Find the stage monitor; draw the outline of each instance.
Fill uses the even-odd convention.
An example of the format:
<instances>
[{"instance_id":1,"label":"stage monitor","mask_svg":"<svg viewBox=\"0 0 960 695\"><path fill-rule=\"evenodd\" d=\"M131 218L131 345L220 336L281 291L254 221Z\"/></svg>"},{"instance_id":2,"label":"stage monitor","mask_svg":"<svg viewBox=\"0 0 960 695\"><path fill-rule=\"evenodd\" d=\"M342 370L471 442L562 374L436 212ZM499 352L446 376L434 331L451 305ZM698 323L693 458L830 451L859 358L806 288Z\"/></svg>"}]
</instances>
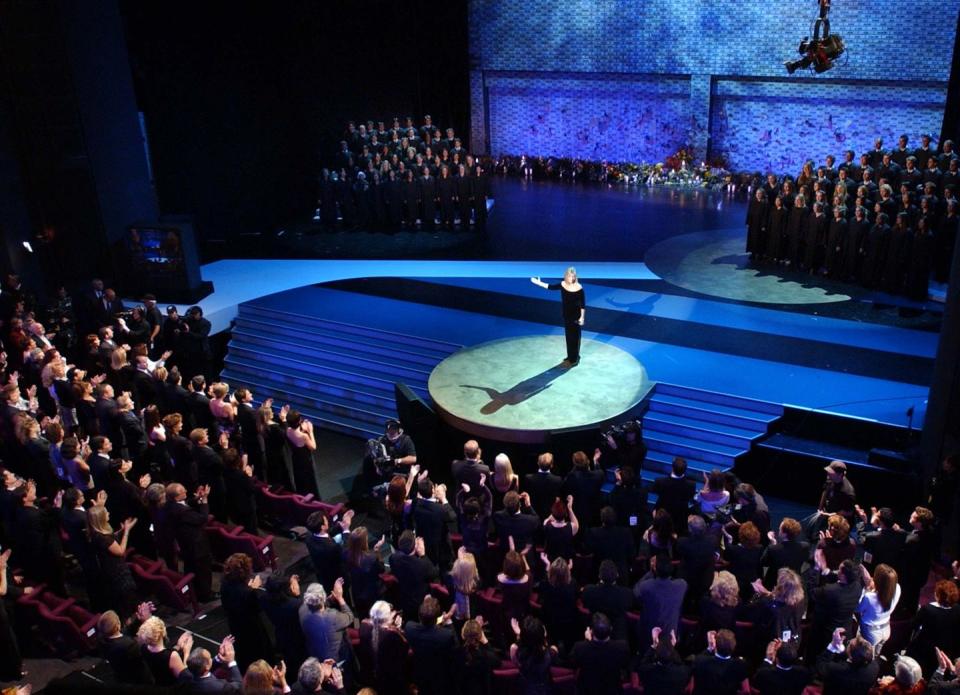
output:
<instances>
[{"instance_id":1,"label":"stage monitor","mask_svg":"<svg viewBox=\"0 0 960 695\"><path fill-rule=\"evenodd\" d=\"M202 281L192 225L188 220L177 218L154 224L134 224L129 227L118 251L127 291L137 294L149 292L156 295L162 303L194 303L213 291L212 283Z\"/></svg>"}]
</instances>

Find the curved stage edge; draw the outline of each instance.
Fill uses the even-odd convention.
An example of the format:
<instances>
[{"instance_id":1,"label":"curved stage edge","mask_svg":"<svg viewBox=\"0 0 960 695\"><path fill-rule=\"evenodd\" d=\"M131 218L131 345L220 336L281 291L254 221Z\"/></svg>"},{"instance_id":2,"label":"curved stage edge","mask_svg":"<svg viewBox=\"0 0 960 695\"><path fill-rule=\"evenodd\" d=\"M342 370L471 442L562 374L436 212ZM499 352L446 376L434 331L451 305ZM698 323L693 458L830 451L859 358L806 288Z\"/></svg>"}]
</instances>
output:
<instances>
[{"instance_id":1,"label":"curved stage edge","mask_svg":"<svg viewBox=\"0 0 960 695\"><path fill-rule=\"evenodd\" d=\"M565 351L564 337L559 335L533 335L501 339L461 349L438 364L429 377L428 387L435 409L444 421L459 430L480 438L513 443L535 444L546 441L552 432L594 427L623 417L640 403L652 387L643 365L633 356L621 349L597 340L584 340L581 349L581 362L575 367L564 366L561 361Z\"/></svg>"}]
</instances>

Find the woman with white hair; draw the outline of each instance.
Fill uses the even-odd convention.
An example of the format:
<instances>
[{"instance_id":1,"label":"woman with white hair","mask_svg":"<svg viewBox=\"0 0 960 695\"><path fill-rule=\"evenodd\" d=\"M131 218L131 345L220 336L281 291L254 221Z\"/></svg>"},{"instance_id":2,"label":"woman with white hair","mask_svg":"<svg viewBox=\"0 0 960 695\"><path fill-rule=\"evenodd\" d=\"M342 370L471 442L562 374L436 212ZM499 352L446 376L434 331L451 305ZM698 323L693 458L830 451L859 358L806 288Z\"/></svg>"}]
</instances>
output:
<instances>
[{"instance_id":1,"label":"woman with white hair","mask_svg":"<svg viewBox=\"0 0 960 695\"><path fill-rule=\"evenodd\" d=\"M563 365L570 367L576 366L579 362L582 327L585 321L585 295L582 285L578 282L577 272L574 267L567 267L563 279L560 283L547 284L537 276L529 278L532 283L544 289L561 291L563 317L566 341L567 355Z\"/></svg>"},{"instance_id":2,"label":"woman with white hair","mask_svg":"<svg viewBox=\"0 0 960 695\"><path fill-rule=\"evenodd\" d=\"M374 688L378 695L404 695L407 691L407 675L406 664L409 647L406 639L401 629L402 617L390 603L381 600L374 603L370 610L368 619L362 621L359 632L360 642L357 648L357 653L363 685L368 685Z\"/></svg>"}]
</instances>

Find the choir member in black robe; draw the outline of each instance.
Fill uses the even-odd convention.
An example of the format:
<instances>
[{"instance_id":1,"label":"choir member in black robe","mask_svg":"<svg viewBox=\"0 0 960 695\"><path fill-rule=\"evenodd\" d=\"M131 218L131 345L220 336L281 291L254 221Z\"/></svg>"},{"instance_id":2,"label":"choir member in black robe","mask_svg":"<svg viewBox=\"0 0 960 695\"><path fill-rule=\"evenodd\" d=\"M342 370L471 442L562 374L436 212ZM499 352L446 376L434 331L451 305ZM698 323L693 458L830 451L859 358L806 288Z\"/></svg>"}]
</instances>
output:
<instances>
[{"instance_id":1,"label":"choir member in black robe","mask_svg":"<svg viewBox=\"0 0 960 695\"><path fill-rule=\"evenodd\" d=\"M763 257L765 234L769 215L769 211L765 193L763 188L757 188L754 197L749 203L746 217L747 235L746 251L750 254L751 261Z\"/></svg>"},{"instance_id":2,"label":"choir member in black robe","mask_svg":"<svg viewBox=\"0 0 960 695\"><path fill-rule=\"evenodd\" d=\"M923 183L923 173L917 167L917 161L912 157L908 158L906 166L901 175L900 182L908 185L911 191L916 191Z\"/></svg>"},{"instance_id":3,"label":"choir member in black robe","mask_svg":"<svg viewBox=\"0 0 960 695\"><path fill-rule=\"evenodd\" d=\"M444 164L441 168L440 176L437 180L437 189L443 226L448 229L452 229L455 215L455 205L456 185L454 180L450 173L450 167Z\"/></svg>"},{"instance_id":4,"label":"choir member in black robe","mask_svg":"<svg viewBox=\"0 0 960 695\"><path fill-rule=\"evenodd\" d=\"M893 151L891 155L892 159L902 168L905 167L907 157L911 156L912 152L908 147L909 138L905 133L898 138L898 146Z\"/></svg>"},{"instance_id":5,"label":"choir member in black robe","mask_svg":"<svg viewBox=\"0 0 960 695\"><path fill-rule=\"evenodd\" d=\"M913 203L913 195L908 191L902 192L900 201L897 208L897 214L904 213L908 214L909 221L911 226L915 226L915 223L918 216L918 209Z\"/></svg>"},{"instance_id":6,"label":"choir member in black robe","mask_svg":"<svg viewBox=\"0 0 960 695\"><path fill-rule=\"evenodd\" d=\"M830 224L827 237L825 265L827 272L830 277L838 279L842 278L844 270L843 266L845 258L845 246L848 239L848 225L844 215L846 208L838 205L833 210L834 214Z\"/></svg>"},{"instance_id":7,"label":"choir member in black robe","mask_svg":"<svg viewBox=\"0 0 960 695\"><path fill-rule=\"evenodd\" d=\"M340 173L335 183L336 200L339 208L344 228L350 229L355 226L357 214L352 187L346 169L341 169Z\"/></svg>"},{"instance_id":8,"label":"choir member in black robe","mask_svg":"<svg viewBox=\"0 0 960 695\"><path fill-rule=\"evenodd\" d=\"M386 203L388 224L391 231L395 231L401 228L403 216L403 205L404 199L403 182L396 179L396 173L393 169L389 169L385 185L385 197Z\"/></svg>"},{"instance_id":9,"label":"choir member in black robe","mask_svg":"<svg viewBox=\"0 0 960 695\"><path fill-rule=\"evenodd\" d=\"M766 256L775 262L780 262L784 257L786 250L786 234L788 215L788 211L784 206L784 198L778 194L774 199L773 206L770 210L766 240Z\"/></svg>"},{"instance_id":10,"label":"choir member in black robe","mask_svg":"<svg viewBox=\"0 0 960 695\"><path fill-rule=\"evenodd\" d=\"M814 203L813 214L808 217L805 231L803 265L811 274L817 273L822 266L825 253L825 247L829 225L829 221L821 201Z\"/></svg>"},{"instance_id":11,"label":"choir member in black robe","mask_svg":"<svg viewBox=\"0 0 960 695\"><path fill-rule=\"evenodd\" d=\"M861 248L861 281L864 286L870 288L877 286L882 275L884 260L888 239L890 235L890 229L887 216L881 213L877 218L875 223L871 228Z\"/></svg>"},{"instance_id":12,"label":"choir member in black robe","mask_svg":"<svg viewBox=\"0 0 960 695\"><path fill-rule=\"evenodd\" d=\"M325 168L321 172L319 183L318 196L318 203L320 210L320 216L322 227L329 229L333 229L336 225L337 215L335 186L329 170Z\"/></svg>"},{"instance_id":13,"label":"choir member in black robe","mask_svg":"<svg viewBox=\"0 0 960 695\"><path fill-rule=\"evenodd\" d=\"M955 199L947 204L947 212L937 228L939 232L935 241L936 256L935 271L935 278L937 282L944 283L948 281L950 273L950 269L954 253L958 228L958 205L960 205Z\"/></svg>"},{"instance_id":14,"label":"choir member in black robe","mask_svg":"<svg viewBox=\"0 0 960 695\"><path fill-rule=\"evenodd\" d=\"M860 266L863 247L870 230L870 224L867 218L867 210L861 206L857 206L854 211L854 217L848 222L846 230L846 240L844 246L843 275L848 280L855 281L860 278Z\"/></svg>"},{"instance_id":15,"label":"choir member in black robe","mask_svg":"<svg viewBox=\"0 0 960 695\"><path fill-rule=\"evenodd\" d=\"M861 156L861 165L863 161L865 157L869 166L875 169L882 163L883 157L887 152L883 146L883 138L875 138L874 148L870 152Z\"/></svg>"},{"instance_id":16,"label":"choir member in black robe","mask_svg":"<svg viewBox=\"0 0 960 695\"><path fill-rule=\"evenodd\" d=\"M887 215L891 219L895 219L897 214L897 202L893 197L893 191L891 186L884 185L879 188L879 197L877 201L880 211Z\"/></svg>"},{"instance_id":17,"label":"choir member in black robe","mask_svg":"<svg viewBox=\"0 0 960 695\"><path fill-rule=\"evenodd\" d=\"M420 192L419 191L423 214L422 221L422 228L426 230L433 230L435 226L436 214L436 180L432 175L428 166L422 167L422 175L419 181Z\"/></svg>"},{"instance_id":18,"label":"choir member in black robe","mask_svg":"<svg viewBox=\"0 0 960 695\"><path fill-rule=\"evenodd\" d=\"M775 174L771 173L768 173L763 188L768 204L772 204L773 200L780 194L781 187Z\"/></svg>"},{"instance_id":19,"label":"choir member in black robe","mask_svg":"<svg viewBox=\"0 0 960 695\"><path fill-rule=\"evenodd\" d=\"M798 265L803 260L802 253L802 248L809 212L803 195L797 195L794 200L794 207L790 210L787 225L787 246L786 261L787 265Z\"/></svg>"},{"instance_id":20,"label":"choir member in black robe","mask_svg":"<svg viewBox=\"0 0 960 695\"><path fill-rule=\"evenodd\" d=\"M931 257L933 246L933 239L926 225L926 220L922 218L918 221L917 226L909 241L905 283L904 289L907 297L919 301L925 301L928 296L928 287L931 265Z\"/></svg>"},{"instance_id":21,"label":"choir member in black robe","mask_svg":"<svg viewBox=\"0 0 960 695\"><path fill-rule=\"evenodd\" d=\"M472 192L471 178L468 174L465 164L460 164L458 170L456 180L456 191L461 229L468 229L471 222L471 214L472 206L471 202Z\"/></svg>"},{"instance_id":22,"label":"choir member in black robe","mask_svg":"<svg viewBox=\"0 0 960 695\"><path fill-rule=\"evenodd\" d=\"M489 179L485 174L480 164L475 164L473 168L472 186L473 192L472 201L475 224L475 228L479 230L485 227L487 215L487 198L489 194Z\"/></svg>"},{"instance_id":23,"label":"choir member in black robe","mask_svg":"<svg viewBox=\"0 0 960 695\"><path fill-rule=\"evenodd\" d=\"M373 211L373 226L378 229L383 229L387 224L386 195L386 190L379 171L374 171L369 189L370 204Z\"/></svg>"},{"instance_id":24,"label":"choir member in black robe","mask_svg":"<svg viewBox=\"0 0 960 695\"><path fill-rule=\"evenodd\" d=\"M402 186L404 210L404 222L407 229L415 229L417 220L419 219L419 189L418 184L414 176L414 172L407 170Z\"/></svg>"},{"instance_id":25,"label":"choir member in black robe","mask_svg":"<svg viewBox=\"0 0 960 695\"><path fill-rule=\"evenodd\" d=\"M884 155L881 165L876 169L875 174L878 180L885 179L888 184L892 187L898 188L901 174L901 166L897 163L892 161L890 153Z\"/></svg>"},{"instance_id":26,"label":"choir member in black robe","mask_svg":"<svg viewBox=\"0 0 960 695\"><path fill-rule=\"evenodd\" d=\"M909 247L909 242L912 232L906 215L897 215L896 219L888 240L883 266L882 277L882 288L887 292L894 294L902 292L904 281L905 257Z\"/></svg>"}]
</instances>

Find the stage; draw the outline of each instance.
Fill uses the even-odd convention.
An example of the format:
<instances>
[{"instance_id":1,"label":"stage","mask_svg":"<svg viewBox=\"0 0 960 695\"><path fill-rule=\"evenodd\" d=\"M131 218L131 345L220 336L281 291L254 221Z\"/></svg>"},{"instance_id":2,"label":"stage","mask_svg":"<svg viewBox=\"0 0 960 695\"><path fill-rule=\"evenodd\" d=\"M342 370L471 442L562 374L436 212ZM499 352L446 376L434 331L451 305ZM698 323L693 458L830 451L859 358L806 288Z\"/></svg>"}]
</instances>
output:
<instances>
[{"instance_id":1,"label":"stage","mask_svg":"<svg viewBox=\"0 0 960 695\"><path fill-rule=\"evenodd\" d=\"M592 427L621 418L640 402L650 387L643 365L627 352L597 340L584 340L581 349L581 362L575 367L565 366L561 361L566 349L563 336L539 335L508 338L461 349L438 364L429 375L428 388L434 407L445 421L463 431L492 440L525 443L544 443L551 431Z\"/></svg>"}]
</instances>

